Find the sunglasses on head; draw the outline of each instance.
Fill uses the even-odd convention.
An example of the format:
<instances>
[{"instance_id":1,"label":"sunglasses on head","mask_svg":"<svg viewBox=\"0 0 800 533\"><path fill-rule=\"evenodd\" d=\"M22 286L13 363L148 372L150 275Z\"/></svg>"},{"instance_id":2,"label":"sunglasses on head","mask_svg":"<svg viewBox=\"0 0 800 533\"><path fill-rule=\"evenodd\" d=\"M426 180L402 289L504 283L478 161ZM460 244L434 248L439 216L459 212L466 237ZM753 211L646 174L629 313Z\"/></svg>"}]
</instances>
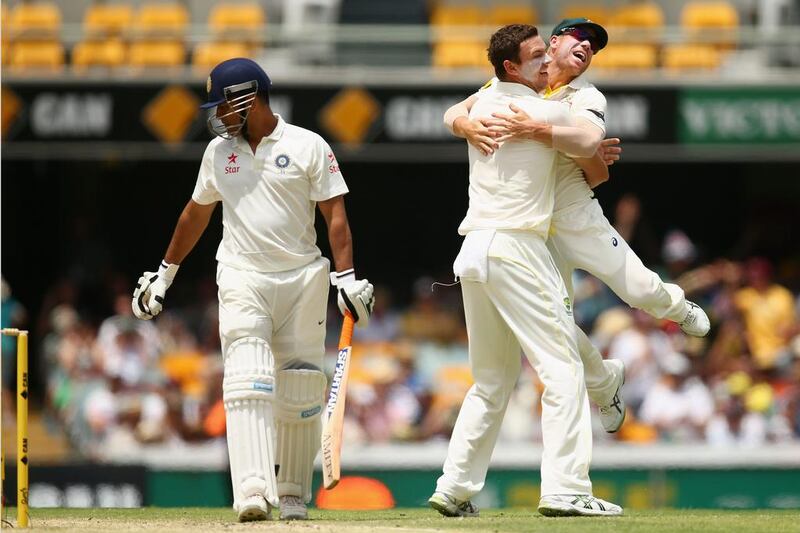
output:
<instances>
[{"instance_id":1,"label":"sunglasses on head","mask_svg":"<svg viewBox=\"0 0 800 533\"><path fill-rule=\"evenodd\" d=\"M589 41L591 49L593 53L597 53L599 49L595 33L589 29L577 27L567 27L560 31L558 35L569 35L571 36L580 42L585 41Z\"/></svg>"}]
</instances>

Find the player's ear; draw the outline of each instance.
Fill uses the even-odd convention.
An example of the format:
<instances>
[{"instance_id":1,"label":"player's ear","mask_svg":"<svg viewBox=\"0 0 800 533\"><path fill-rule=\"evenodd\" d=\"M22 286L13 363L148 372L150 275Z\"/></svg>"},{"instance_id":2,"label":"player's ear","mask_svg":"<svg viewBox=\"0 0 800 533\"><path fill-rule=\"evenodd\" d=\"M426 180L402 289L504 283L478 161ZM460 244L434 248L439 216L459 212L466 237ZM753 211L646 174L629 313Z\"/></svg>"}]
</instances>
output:
<instances>
[{"instance_id":1,"label":"player's ear","mask_svg":"<svg viewBox=\"0 0 800 533\"><path fill-rule=\"evenodd\" d=\"M549 44L550 48L556 49L557 48L558 40L558 36L556 35L552 35L549 40Z\"/></svg>"},{"instance_id":2,"label":"player's ear","mask_svg":"<svg viewBox=\"0 0 800 533\"><path fill-rule=\"evenodd\" d=\"M508 76L509 75L516 75L518 71L518 67L515 63L508 59L503 61L503 65L504 69Z\"/></svg>"}]
</instances>

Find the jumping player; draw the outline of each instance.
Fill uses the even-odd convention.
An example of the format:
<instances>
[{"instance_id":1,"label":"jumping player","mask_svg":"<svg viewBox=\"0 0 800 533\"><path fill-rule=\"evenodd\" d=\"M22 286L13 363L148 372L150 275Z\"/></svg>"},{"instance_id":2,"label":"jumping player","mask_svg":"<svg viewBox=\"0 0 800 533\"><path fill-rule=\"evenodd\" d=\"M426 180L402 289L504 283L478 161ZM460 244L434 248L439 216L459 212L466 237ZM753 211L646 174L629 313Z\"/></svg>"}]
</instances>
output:
<instances>
[{"instance_id":1,"label":"jumping player","mask_svg":"<svg viewBox=\"0 0 800 533\"><path fill-rule=\"evenodd\" d=\"M598 277L629 305L643 310L658 318L664 318L677 322L685 333L695 336L705 336L711 324L704 311L694 303L686 300L682 289L674 284L664 283L656 273L648 269L606 218L591 189L609 177L601 157L577 158L559 152L556 170L555 203L548 247L564 279L570 300L573 296L572 274L575 269L582 269ZM571 112L589 122L605 133L606 98L581 75L589 68L594 55L606 46L609 37L603 26L584 18L562 20L552 31L549 41L548 87L541 93L546 99L564 102L570 105ZM514 108L489 120L471 121L466 117L477 96L473 95L446 111L444 121L455 134L466 139L480 150L489 153L498 146L498 139L517 138L533 138L545 125L532 120L524 111ZM584 366L587 390L590 397L599 407L601 421L606 431L616 432L622 424L625 414L624 399L618 394L624 379L624 367L618 359L605 361L580 328L576 328L579 349ZM493 90L496 79L488 83L483 90Z\"/></svg>"}]
</instances>

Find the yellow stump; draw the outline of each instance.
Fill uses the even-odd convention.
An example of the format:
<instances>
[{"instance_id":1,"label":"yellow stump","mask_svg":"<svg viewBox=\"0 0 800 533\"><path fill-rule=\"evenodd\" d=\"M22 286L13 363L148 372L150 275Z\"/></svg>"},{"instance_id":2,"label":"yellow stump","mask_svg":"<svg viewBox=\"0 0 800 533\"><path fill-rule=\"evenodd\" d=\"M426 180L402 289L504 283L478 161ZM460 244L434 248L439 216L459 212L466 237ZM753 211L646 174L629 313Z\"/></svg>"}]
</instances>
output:
<instances>
[{"instance_id":1,"label":"yellow stump","mask_svg":"<svg viewBox=\"0 0 800 533\"><path fill-rule=\"evenodd\" d=\"M28 331L11 328L2 329L2 334L17 337L17 526L21 528L27 528L29 520L28 505L29 480L28 473L28 350Z\"/></svg>"},{"instance_id":2,"label":"yellow stump","mask_svg":"<svg viewBox=\"0 0 800 533\"><path fill-rule=\"evenodd\" d=\"M28 344L28 332L20 331L17 340L17 456L18 463L17 470L17 488L18 494L17 517L18 527L28 528L28 492L29 488L28 467Z\"/></svg>"}]
</instances>

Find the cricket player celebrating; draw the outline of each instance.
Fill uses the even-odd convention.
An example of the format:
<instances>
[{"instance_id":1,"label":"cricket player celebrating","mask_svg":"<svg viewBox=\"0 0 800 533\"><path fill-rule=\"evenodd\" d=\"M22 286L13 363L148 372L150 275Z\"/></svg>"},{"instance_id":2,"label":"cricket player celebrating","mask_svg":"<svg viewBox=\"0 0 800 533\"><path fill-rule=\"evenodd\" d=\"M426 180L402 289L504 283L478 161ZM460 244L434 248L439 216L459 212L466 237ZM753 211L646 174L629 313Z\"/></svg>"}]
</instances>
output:
<instances>
[{"instance_id":1,"label":"cricket player celebrating","mask_svg":"<svg viewBox=\"0 0 800 533\"><path fill-rule=\"evenodd\" d=\"M609 178L606 163L612 163L617 156L611 155L605 164L601 153L589 158L577 158L568 151L557 154L555 202L548 247L563 277L571 302L573 294L572 274L575 269L582 269L598 277L629 305L643 310L657 318L665 318L678 323L685 333L696 336L706 336L710 326L709 318L699 306L686 300L682 289L676 285L663 282L657 274L648 269L605 217L591 189ZM596 53L606 46L609 37L603 27L585 18L564 19L552 30L549 45L548 87L542 93L545 98L569 104L572 113L605 133L606 100L602 93L582 77ZM497 139L518 138L535 138L546 125L531 119L523 110L513 108L488 120L470 121L466 115L478 96L474 95L449 109L444 122L457 134L488 154L498 146ZM600 418L606 431L616 432L624 421L625 407L619 390L624 380L624 367L618 359L605 361L583 332L576 326L579 349L584 366L587 390L591 400L599 406ZM497 81L492 80L483 90L493 90Z\"/></svg>"},{"instance_id":2,"label":"cricket player celebrating","mask_svg":"<svg viewBox=\"0 0 800 533\"><path fill-rule=\"evenodd\" d=\"M543 455L540 512L547 514L621 515L621 507L593 497L588 474L592 443L588 400L566 288L545 246L553 210L556 149L587 158L595 153L603 137L603 130L569 113L566 103L542 99L537 93L546 88L549 56L535 26L511 25L499 29L490 39L489 56L499 80L494 90L478 94L469 117L486 118L513 105L548 125L538 133L537 142L526 140L506 142L491 154L483 154L470 144L469 209L458 231L466 236L453 270L461 279L469 346L470 365L475 383L467 393L455 425L443 471L429 504L445 516L477 516L478 510L470 500L482 488L507 404L520 373L520 348L525 353L543 383L542 410Z\"/></svg>"},{"instance_id":3,"label":"cricket player celebrating","mask_svg":"<svg viewBox=\"0 0 800 533\"><path fill-rule=\"evenodd\" d=\"M318 134L290 124L270 110L269 99L270 79L258 64L248 59L234 58L214 67L207 81L209 128L216 136L205 150L193 195L182 212L158 272L145 272L138 282L132 304L135 316L146 320L157 316L180 265L203 233L218 201L223 205L223 236L216 256L220 331L224 362L224 401L234 505L240 521L270 520L272 507L280 507L280 519L306 519L315 457L319 449L326 378L322 371L329 272L329 262L317 248L314 220L317 205L325 219L337 272L329 277L338 290L338 304L343 313L348 309L360 326L368 322L373 306L373 286L366 280L356 280L352 260L352 241L343 198L348 190L332 150Z\"/></svg>"}]
</instances>

